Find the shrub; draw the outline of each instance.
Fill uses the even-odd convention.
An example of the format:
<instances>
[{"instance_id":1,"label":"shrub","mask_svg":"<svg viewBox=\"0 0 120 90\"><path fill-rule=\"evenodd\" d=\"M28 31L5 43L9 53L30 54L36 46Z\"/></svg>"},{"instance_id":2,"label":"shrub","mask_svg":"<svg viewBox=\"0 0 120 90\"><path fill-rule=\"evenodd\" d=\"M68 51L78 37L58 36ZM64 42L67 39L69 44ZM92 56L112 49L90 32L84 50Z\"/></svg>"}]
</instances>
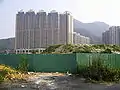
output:
<instances>
[{"instance_id":1,"label":"shrub","mask_svg":"<svg viewBox=\"0 0 120 90\"><path fill-rule=\"evenodd\" d=\"M75 49L74 51L73 49L73 53L91 53L91 49L88 47L87 47L83 46L85 47L80 47Z\"/></svg>"},{"instance_id":2,"label":"shrub","mask_svg":"<svg viewBox=\"0 0 120 90\"><path fill-rule=\"evenodd\" d=\"M64 52L68 53L66 52L72 52L74 48L74 46L70 44L67 44L63 46Z\"/></svg>"},{"instance_id":3,"label":"shrub","mask_svg":"<svg viewBox=\"0 0 120 90\"><path fill-rule=\"evenodd\" d=\"M11 73L10 67L7 67L5 66L1 69L0 74L0 83L4 81L6 77L7 74Z\"/></svg>"},{"instance_id":4,"label":"shrub","mask_svg":"<svg viewBox=\"0 0 120 90\"><path fill-rule=\"evenodd\" d=\"M120 47L117 45L112 45L113 51L120 51Z\"/></svg>"},{"instance_id":5,"label":"shrub","mask_svg":"<svg viewBox=\"0 0 120 90\"><path fill-rule=\"evenodd\" d=\"M49 46L45 51L44 49L43 53L50 53L55 52L55 49L60 47L62 45L52 45L54 46Z\"/></svg>"},{"instance_id":6,"label":"shrub","mask_svg":"<svg viewBox=\"0 0 120 90\"><path fill-rule=\"evenodd\" d=\"M17 69L22 72L25 73L28 71L28 65L29 67L27 59L24 55L23 57L22 55L20 63Z\"/></svg>"},{"instance_id":7,"label":"shrub","mask_svg":"<svg viewBox=\"0 0 120 90\"><path fill-rule=\"evenodd\" d=\"M0 77L0 83L4 81L4 78L1 74Z\"/></svg>"},{"instance_id":8,"label":"shrub","mask_svg":"<svg viewBox=\"0 0 120 90\"><path fill-rule=\"evenodd\" d=\"M100 53L112 53L111 49L108 48L103 51Z\"/></svg>"},{"instance_id":9,"label":"shrub","mask_svg":"<svg viewBox=\"0 0 120 90\"><path fill-rule=\"evenodd\" d=\"M105 65L104 65L103 61L104 62L102 58L98 56L97 58L93 58L92 63L89 63L89 66L84 66L83 68L79 68L82 67L78 65L78 74L83 77L87 79L87 80L102 81L111 82L115 82L120 80L120 69L115 69L109 68Z\"/></svg>"},{"instance_id":10,"label":"shrub","mask_svg":"<svg viewBox=\"0 0 120 90\"><path fill-rule=\"evenodd\" d=\"M36 54L36 50L32 50L31 52L32 54Z\"/></svg>"}]
</instances>

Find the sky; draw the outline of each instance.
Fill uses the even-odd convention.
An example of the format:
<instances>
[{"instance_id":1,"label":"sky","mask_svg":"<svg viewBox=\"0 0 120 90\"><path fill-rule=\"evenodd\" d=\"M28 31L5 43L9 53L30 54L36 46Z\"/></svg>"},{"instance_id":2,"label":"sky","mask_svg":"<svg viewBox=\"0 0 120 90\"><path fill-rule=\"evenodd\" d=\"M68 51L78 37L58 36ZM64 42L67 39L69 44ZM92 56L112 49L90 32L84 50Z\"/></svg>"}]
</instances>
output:
<instances>
[{"instance_id":1,"label":"sky","mask_svg":"<svg viewBox=\"0 0 120 90\"><path fill-rule=\"evenodd\" d=\"M120 0L0 0L0 39L5 38L14 37L15 35L15 22L16 14L19 10L23 9L25 12L29 10L29 9L33 9L36 12L42 9L43 10L47 12L50 12L51 10L55 10L62 13L65 11L69 11L71 12L73 17L78 20L85 23L91 23L89 22L99 21L104 22L110 25L120 25Z\"/></svg>"}]
</instances>

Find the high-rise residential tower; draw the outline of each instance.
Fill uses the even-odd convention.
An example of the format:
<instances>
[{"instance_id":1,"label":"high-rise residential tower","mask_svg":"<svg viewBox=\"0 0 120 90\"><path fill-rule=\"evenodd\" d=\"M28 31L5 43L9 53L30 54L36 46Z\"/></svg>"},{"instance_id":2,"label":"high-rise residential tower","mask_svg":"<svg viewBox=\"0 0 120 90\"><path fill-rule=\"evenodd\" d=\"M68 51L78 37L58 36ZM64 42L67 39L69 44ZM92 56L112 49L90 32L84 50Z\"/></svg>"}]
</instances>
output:
<instances>
[{"instance_id":1,"label":"high-rise residential tower","mask_svg":"<svg viewBox=\"0 0 120 90\"><path fill-rule=\"evenodd\" d=\"M34 37L35 23L35 15L34 11L31 10L25 13L22 11L18 12L18 14L16 16L16 39L15 37L16 41L15 39L16 43L15 41L16 45L15 44L16 47L14 48L19 49L27 49L34 48Z\"/></svg>"},{"instance_id":2,"label":"high-rise residential tower","mask_svg":"<svg viewBox=\"0 0 120 90\"><path fill-rule=\"evenodd\" d=\"M60 14L60 25L59 38L59 43L62 44L73 44L73 18L70 14L69 12L65 12L64 14Z\"/></svg>"},{"instance_id":3,"label":"high-rise residential tower","mask_svg":"<svg viewBox=\"0 0 120 90\"><path fill-rule=\"evenodd\" d=\"M109 30L102 33L102 40L104 44L109 44L120 45L120 26L113 26L109 28Z\"/></svg>"},{"instance_id":4,"label":"high-rise residential tower","mask_svg":"<svg viewBox=\"0 0 120 90\"><path fill-rule=\"evenodd\" d=\"M34 37L35 41L34 43L35 45L34 49L35 48L44 48L48 45L46 44L47 38L47 16L46 12L45 12L42 10L38 12L36 16L36 21L35 34L35 39Z\"/></svg>"},{"instance_id":5,"label":"high-rise residential tower","mask_svg":"<svg viewBox=\"0 0 120 90\"><path fill-rule=\"evenodd\" d=\"M48 14L42 10L36 13L32 10L29 10L29 11L25 13L26 12L20 11L16 16L16 30L15 47L16 51L21 52L29 52L29 50L35 50L48 47L48 46L58 44L73 44L73 18L69 12L66 12L62 14L57 13L59 12L53 11L52 11L49 13Z\"/></svg>"},{"instance_id":6,"label":"high-rise residential tower","mask_svg":"<svg viewBox=\"0 0 120 90\"><path fill-rule=\"evenodd\" d=\"M23 38L24 24L24 16L25 18L24 13L25 12L21 11L17 13L19 14L16 15L16 29L15 36L16 34L15 41L15 48L18 49L23 48Z\"/></svg>"},{"instance_id":7,"label":"high-rise residential tower","mask_svg":"<svg viewBox=\"0 0 120 90\"><path fill-rule=\"evenodd\" d=\"M47 45L49 46L50 45L59 44L59 29L60 31L59 26L59 16L58 12L54 11L50 11L52 12L48 13L47 20L47 27L48 25L47 32Z\"/></svg>"}]
</instances>

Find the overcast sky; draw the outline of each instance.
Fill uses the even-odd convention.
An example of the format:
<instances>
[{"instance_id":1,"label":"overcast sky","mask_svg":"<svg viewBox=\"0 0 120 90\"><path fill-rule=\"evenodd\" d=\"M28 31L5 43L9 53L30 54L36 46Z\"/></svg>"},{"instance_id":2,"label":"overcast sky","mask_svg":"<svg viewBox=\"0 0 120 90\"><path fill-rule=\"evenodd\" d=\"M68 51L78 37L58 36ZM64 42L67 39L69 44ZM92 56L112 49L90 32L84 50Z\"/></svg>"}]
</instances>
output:
<instances>
[{"instance_id":1,"label":"overcast sky","mask_svg":"<svg viewBox=\"0 0 120 90\"><path fill-rule=\"evenodd\" d=\"M45 10L46 12L50 12L51 10L55 10L59 12L70 11L72 13L73 17L79 20L80 21L87 23L97 21L101 21L106 23L110 25L120 25L120 0L0 0L0 38L6 38L15 36L15 16L18 11L22 9L25 11L28 11L30 9L34 9L32 10L39 11L41 9Z\"/></svg>"}]
</instances>

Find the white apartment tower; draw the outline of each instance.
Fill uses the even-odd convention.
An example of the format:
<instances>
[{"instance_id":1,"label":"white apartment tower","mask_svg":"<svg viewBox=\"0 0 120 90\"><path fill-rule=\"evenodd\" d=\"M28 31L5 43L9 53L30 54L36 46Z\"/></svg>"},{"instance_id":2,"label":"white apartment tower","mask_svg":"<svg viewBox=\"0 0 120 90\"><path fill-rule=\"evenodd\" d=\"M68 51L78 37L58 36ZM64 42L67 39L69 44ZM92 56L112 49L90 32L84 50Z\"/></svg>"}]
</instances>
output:
<instances>
[{"instance_id":1,"label":"white apartment tower","mask_svg":"<svg viewBox=\"0 0 120 90\"><path fill-rule=\"evenodd\" d=\"M74 32L73 35L73 43L76 44L90 44L90 39L91 38L87 37L80 35L80 33Z\"/></svg>"},{"instance_id":2,"label":"white apartment tower","mask_svg":"<svg viewBox=\"0 0 120 90\"><path fill-rule=\"evenodd\" d=\"M69 12L65 12L64 14L60 14L60 25L59 38L59 43L62 44L73 44L73 18L70 14Z\"/></svg>"}]
</instances>

